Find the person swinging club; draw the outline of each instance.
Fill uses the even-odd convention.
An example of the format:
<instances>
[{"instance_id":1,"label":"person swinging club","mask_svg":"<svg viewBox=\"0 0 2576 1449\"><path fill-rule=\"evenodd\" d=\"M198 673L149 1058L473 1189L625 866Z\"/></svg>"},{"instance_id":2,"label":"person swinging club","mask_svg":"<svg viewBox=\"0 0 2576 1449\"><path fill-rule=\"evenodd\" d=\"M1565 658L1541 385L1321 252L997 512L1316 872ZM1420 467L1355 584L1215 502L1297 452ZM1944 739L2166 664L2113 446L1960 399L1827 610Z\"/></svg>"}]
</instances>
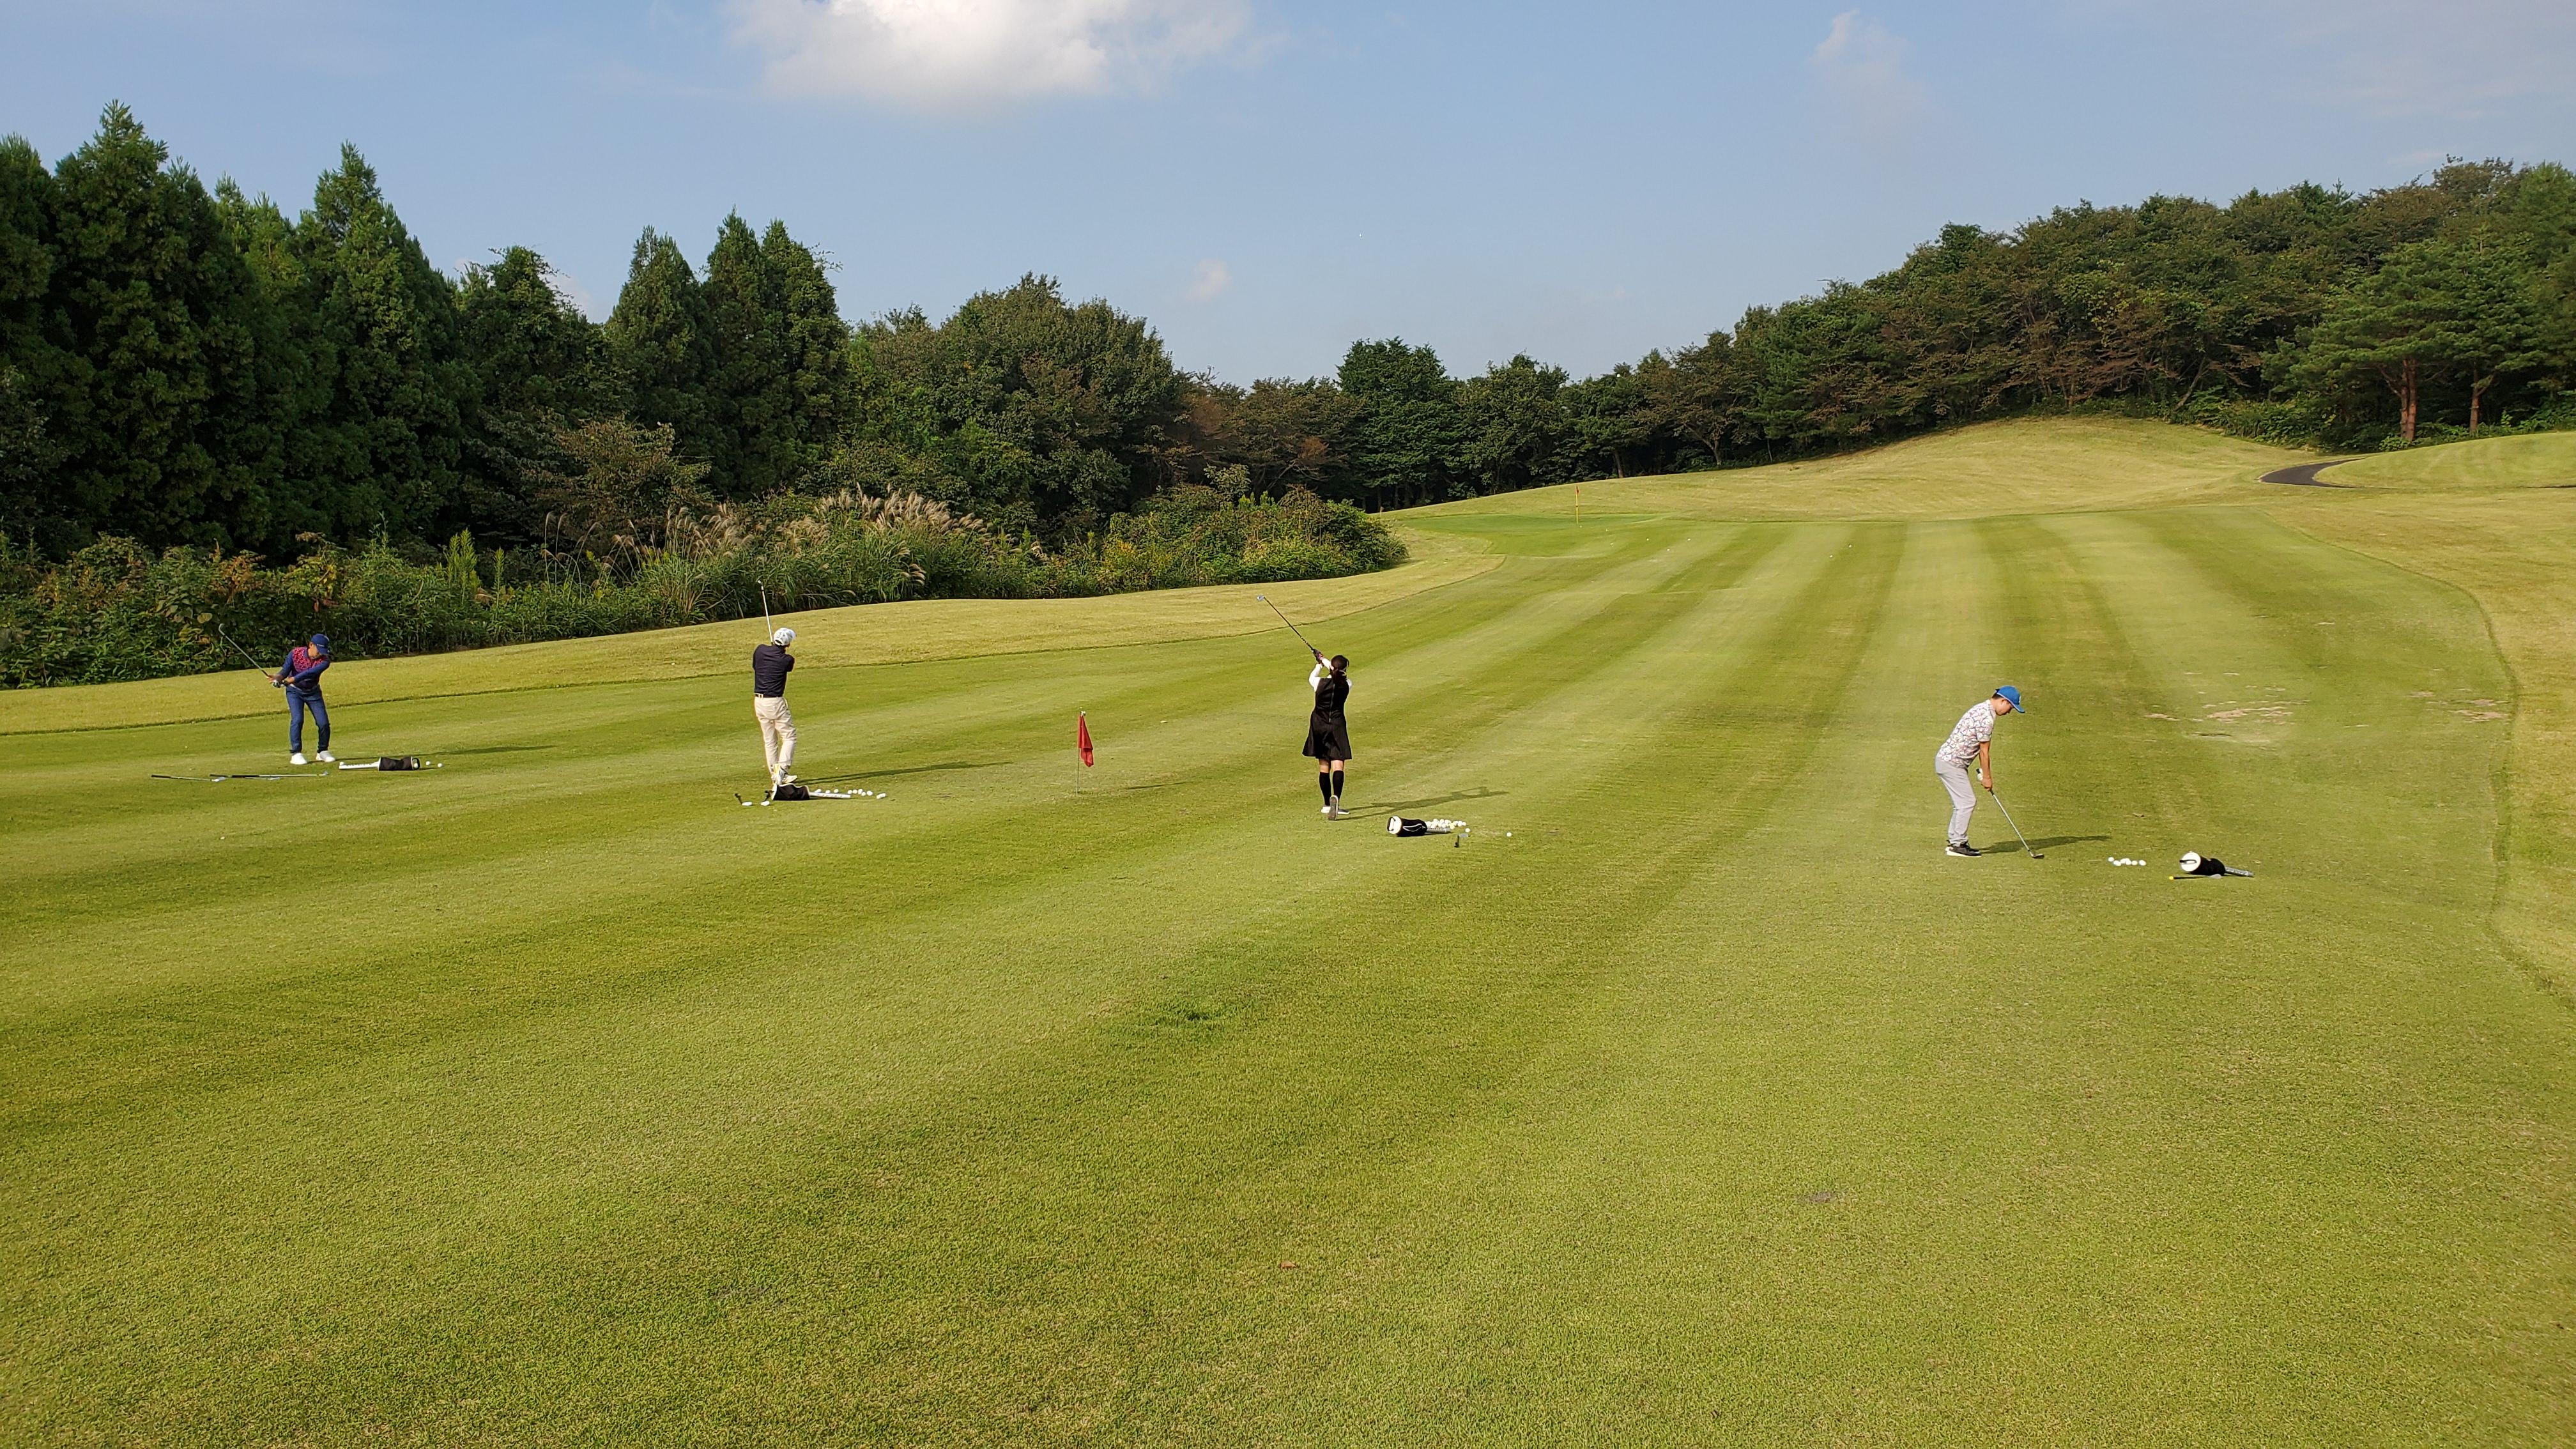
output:
<instances>
[{"instance_id":1,"label":"person swinging club","mask_svg":"<svg viewBox=\"0 0 2576 1449\"><path fill-rule=\"evenodd\" d=\"M1316 761L1319 788L1324 802L1321 813L1331 820L1344 818L1340 805L1346 770L1352 751L1344 710L1350 691L1347 656L1335 655L1329 661L1317 651L1312 651L1316 663L1308 681L1315 694L1307 739L1302 752Z\"/></svg>"},{"instance_id":2,"label":"person swinging club","mask_svg":"<svg viewBox=\"0 0 2576 1449\"><path fill-rule=\"evenodd\" d=\"M769 642L757 647L752 655L755 718L759 728L772 791L795 781L793 770L797 743L796 727L784 695L788 675L796 664L789 650L797 638L794 629L781 627L774 631Z\"/></svg>"}]
</instances>

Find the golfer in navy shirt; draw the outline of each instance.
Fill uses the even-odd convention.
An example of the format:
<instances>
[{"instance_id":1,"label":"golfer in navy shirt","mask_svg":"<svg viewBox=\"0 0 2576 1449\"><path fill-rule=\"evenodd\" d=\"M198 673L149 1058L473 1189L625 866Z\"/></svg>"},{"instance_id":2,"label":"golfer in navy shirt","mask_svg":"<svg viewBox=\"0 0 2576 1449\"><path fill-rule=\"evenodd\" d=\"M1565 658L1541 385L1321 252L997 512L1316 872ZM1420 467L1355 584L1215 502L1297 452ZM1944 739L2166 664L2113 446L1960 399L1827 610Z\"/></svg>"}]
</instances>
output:
<instances>
[{"instance_id":1,"label":"golfer in navy shirt","mask_svg":"<svg viewBox=\"0 0 2576 1449\"><path fill-rule=\"evenodd\" d=\"M317 728L318 760L327 763L336 760L330 749L331 729L319 679L331 664L328 636L317 633L305 644L289 651L281 670L271 677L274 683L285 690L290 719L290 763L299 766L308 762L303 750L304 715L309 711Z\"/></svg>"}]
</instances>

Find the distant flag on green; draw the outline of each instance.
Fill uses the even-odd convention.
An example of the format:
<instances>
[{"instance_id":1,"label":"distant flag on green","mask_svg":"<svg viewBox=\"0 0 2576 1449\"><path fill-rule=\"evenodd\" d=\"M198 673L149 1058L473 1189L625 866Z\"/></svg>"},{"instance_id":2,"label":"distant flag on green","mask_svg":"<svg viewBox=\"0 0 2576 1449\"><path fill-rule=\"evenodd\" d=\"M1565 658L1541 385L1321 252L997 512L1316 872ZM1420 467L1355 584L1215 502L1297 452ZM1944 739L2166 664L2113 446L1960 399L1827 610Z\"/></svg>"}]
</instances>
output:
<instances>
[{"instance_id":1,"label":"distant flag on green","mask_svg":"<svg viewBox=\"0 0 2576 1449\"><path fill-rule=\"evenodd\" d=\"M1087 715L1078 711L1076 739L1077 750L1082 763L1086 768L1094 765L1094 748L1092 739L1087 726Z\"/></svg>"}]
</instances>

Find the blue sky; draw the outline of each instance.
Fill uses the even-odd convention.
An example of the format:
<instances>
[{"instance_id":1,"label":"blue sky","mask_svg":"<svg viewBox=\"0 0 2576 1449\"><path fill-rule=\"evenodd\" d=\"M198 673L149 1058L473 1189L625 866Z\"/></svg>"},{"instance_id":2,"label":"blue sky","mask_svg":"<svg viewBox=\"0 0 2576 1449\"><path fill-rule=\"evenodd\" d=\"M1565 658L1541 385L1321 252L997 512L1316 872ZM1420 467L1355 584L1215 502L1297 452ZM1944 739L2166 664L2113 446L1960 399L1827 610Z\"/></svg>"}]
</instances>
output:
<instances>
[{"instance_id":1,"label":"blue sky","mask_svg":"<svg viewBox=\"0 0 2576 1449\"><path fill-rule=\"evenodd\" d=\"M605 316L640 228L661 227L702 257L726 211L777 219L835 262L844 311L855 319L916 303L937 317L971 293L1038 270L1153 319L1182 364L1237 381L1328 372L1354 337L1395 335L1435 345L1456 373L1524 351L1582 374L1728 326L1744 307L1885 269L1949 219L2002 227L2076 199L2124 203L2158 191L2219 197L2311 178L2366 189L2420 175L2448 154L2576 161L2576 3L2552 0L2083 0L1990 4L1357 4L1230 0L608 0L552 5L295 0L0 0L0 122L55 158L80 144L106 101L123 99L183 160L299 207L344 138L364 150L435 261L456 267L510 244L532 245L563 269L576 300Z\"/></svg>"}]
</instances>

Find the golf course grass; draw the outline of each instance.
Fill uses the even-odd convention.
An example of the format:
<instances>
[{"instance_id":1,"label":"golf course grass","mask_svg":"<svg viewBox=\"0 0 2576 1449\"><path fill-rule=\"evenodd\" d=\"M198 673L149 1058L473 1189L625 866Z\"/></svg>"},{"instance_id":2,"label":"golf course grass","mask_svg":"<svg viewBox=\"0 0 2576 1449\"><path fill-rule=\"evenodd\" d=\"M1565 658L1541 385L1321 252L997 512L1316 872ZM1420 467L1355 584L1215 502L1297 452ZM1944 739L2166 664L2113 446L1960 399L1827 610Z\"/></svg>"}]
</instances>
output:
<instances>
[{"instance_id":1,"label":"golf course grass","mask_svg":"<svg viewBox=\"0 0 2576 1449\"><path fill-rule=\"evenodd\" d=\"M1353 665L1351 821L1326 822L1304 759L1307 658L1246 589L1040 604L926 603L798 616L800 773L886 798L740 809L761 778L740 624L351 667L333 700L343 758L417 752L443 771L212 784L147 778L286 768L275 696L248 673L0 699L0 1442L92 1444L2563 1444L2576 1437L2576 971L2575 489L2472 481L2427 449L2423 487L2283 488L2254 481L2292 454L2149 423L2036 421L1967 429L1823 464L1542 490L1401 515L1416 561L1382 576L1264 589ZM1961 711L2006 681L2032 706L1997 727L1997 784L2041 860L1981 800L1974 860L1947 858L1931 755ZM1465 838L1389 839L1389 812L1465 818ZM2169 880L2183 849L2219 855L2253 879ZM1077 708L1099 741L1092 770L1071 749Z\"/></svg>"}]
</instances>

